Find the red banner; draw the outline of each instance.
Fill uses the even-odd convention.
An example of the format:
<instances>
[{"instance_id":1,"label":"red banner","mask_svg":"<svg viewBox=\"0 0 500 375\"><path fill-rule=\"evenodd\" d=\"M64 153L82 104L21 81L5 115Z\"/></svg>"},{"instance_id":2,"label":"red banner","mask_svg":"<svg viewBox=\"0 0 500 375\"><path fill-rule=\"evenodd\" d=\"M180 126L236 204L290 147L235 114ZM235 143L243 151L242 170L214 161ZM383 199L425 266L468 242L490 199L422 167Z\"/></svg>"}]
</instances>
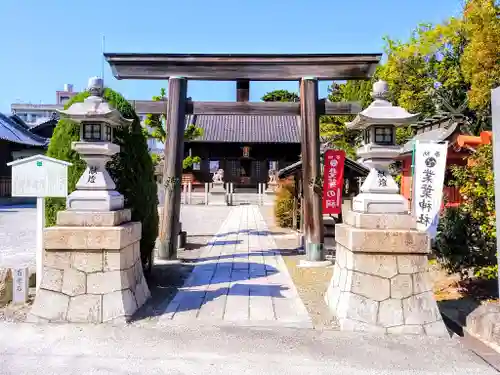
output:
<instances>
[{"instance_id":1,"label":"red banner","mask_svg":"<svg viewBox=\"0 0 500 375\"><path fill-rule=\"evenodd\" d=\"M342 195L344 178L344 174L345 152L342 150L327 150L324 156L324 173L323 196L323 214L340 214L342 206Z\"/></svg>"}]
</instances>

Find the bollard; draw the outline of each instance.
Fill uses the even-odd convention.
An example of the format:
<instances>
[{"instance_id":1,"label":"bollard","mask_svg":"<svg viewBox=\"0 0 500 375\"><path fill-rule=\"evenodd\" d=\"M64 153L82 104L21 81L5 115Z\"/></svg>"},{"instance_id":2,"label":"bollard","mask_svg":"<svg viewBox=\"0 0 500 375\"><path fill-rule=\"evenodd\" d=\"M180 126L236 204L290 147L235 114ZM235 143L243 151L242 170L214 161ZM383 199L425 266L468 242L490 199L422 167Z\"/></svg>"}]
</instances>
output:
<instances>
[{"instance_id":1,"label":"bollard","mask_svg":"<svg viewBox=\"0 0 500 375\"><path fill-rule=\"evenodd\" d=\"M187 183L183 183L182 196L182 202L183 204L187 204Z\"/></svg>"},{"instance_id":2,"label":"bollard","mask_svg":"<svg viewBox=\"0 0 500 375\"><path fill-rule=\"evenodd\" d=\"M208 205L208 190L209 184L207 183L205 183L205 205Z\"/></svg>"},{"instance_id":3,"label":"bollard","mask_svg":"<svg viewBox=\"0 0 500 375\"><path fill-rule=\"evenodd\" d=\"M13 286L12 300L13 304L23 304L28 301L29 289L29 268L20 268L16 269L11 269L13 280L12 288Z\"/></svg>"},{"instance_id":4,"label":"bollard","mask_svg":"<svg viewBox=\"0 0 500 375\"><path fill-rule=\"evenodd\" d=\"M232 206L233 204L233 200L234 188L234 184L232 181L230 184L230 202Z\"/></svg>"},{"instance_id":5,"label":"bollard","mask_svg":"<svg viewBox=\"0 0 500 375\"><path fill-rule=\"evenodd\" d=\"M191 180L188 184L188 204L192 204L192 183Z\"/></svg>"}]
</instances>

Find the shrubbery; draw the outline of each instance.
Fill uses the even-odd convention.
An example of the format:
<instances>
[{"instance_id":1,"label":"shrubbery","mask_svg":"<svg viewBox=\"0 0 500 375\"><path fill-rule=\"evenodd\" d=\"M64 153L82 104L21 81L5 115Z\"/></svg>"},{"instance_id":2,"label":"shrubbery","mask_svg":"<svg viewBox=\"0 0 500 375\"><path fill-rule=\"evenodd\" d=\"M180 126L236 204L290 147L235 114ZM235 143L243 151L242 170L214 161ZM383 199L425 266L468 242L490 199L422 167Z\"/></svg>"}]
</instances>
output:
<instances>
[{"instance_id":1,"label":"shrubbery","mask_svg":"<svg viewBox=\"0 0 500 375\"><path fill-rule=\"evenodd\" d=\"M295 192L294 183L289 181L283 181L280 185L277 191L274 206L274 214L277 225L281 227L292 227L293 225L294 208L293 204Z\"/></svg>"},{"instance_id":2,"label":"shrubbery","mask_svg":"<svg viewBox=\"0 0 500 375\"><path fill-rule=\"evenodd\" d=\"M124 97L110 89L105 89L103 97L121 113L123 117L134 120L130 127L115 129L115 137L114 142L120 146L121 150L108 164L108 170L116 185L116 189L125 196L125 207L132 209L132 220L142 222L141 259L145 268L150 268L152 261L152 254L158 232L157 189L154 179L153 165L139 119L133 108ZM66 119L62 119L58 122L50 142L47 155L55 158L73 163L68 172L68 193L74 192L77 181L83 173L86 165L76 152L71 150L71 142L79 140L79 126L75 123ZM48 226L55 225L57 212L66 208L65 198L49 198L46 202L46 220ZM67 103L66 108L77 102L81 102L89 96L89 92L82 92L74 97Z\"/></svg>"},{"instance_id":3,"label":"shrubbery","mask_svg":"<svg viewBox=\"0 0 500 375\"><path fill-rule=\"evenodd\" d=\"M491 278L497 277L496 271L497 267L496 252L496 227L494 193L493 156L491 145L482 145L468 160L468 166L460 167L454 167L453 174L456 186L460 188L460 193L462 197L462 202L459 207L447 208L440 219L436 241L436 252L439 260L449 272L459 272L465 279L471 269L476 277Z\"/></svg>"}]
</instances>

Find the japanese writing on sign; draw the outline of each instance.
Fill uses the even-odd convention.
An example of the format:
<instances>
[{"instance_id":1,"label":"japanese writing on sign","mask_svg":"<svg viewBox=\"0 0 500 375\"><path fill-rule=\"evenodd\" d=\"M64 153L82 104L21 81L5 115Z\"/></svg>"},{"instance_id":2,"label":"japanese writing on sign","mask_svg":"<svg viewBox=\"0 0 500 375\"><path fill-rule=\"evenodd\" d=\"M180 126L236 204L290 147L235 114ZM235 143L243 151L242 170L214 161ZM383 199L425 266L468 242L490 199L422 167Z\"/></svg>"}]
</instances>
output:
<instances>
[{"instance_id":1,"label":"japanese writing on sign","mask_svg":"<svg viewBox=\"0 0 500 375\"><path fill-rule=\"evenodd\" d=\"M96 182L97 168L96 166L90 166L89 169L88 183L94 183Z\"/></svg>"},{"instance_id":2,"label":"japanese writing on sign","mask_svg":"<svg viewBox=\"0 0 500 375\"><path fill-rule=\"evenodd\" d=\"M342 198L343 180L345 156L345 152L340 150L327 150L324 156L324 174L323 197L323 214L341 214Z\"/></svg>"},{"instance_id":3,"label":"japanese writing on sign","mask_svg":"<svg viewBox=\"0 0 500 375\"><path fill-rule=\"evenodd\" d=\"M377 171L378 186L381 187L387 187L387 176L385 171L379 171L381 170Z\"/></svg>"},{"instance_id":4,"label":"japanese writing on sign","mask_svg":"<svg viewBox=\"0 0 500 375\"><path fill-rule=\"evenodd\" d=\"M417 227L421 230L427 231L431 225L436 222L436 218L441 208L442 194L446 164L446 158L447 144L431 143L422 143L418 142L415 148L415 162L414 187L414 196L413 203L414 211L417 221Z\"/></svg>"}]
</instances>

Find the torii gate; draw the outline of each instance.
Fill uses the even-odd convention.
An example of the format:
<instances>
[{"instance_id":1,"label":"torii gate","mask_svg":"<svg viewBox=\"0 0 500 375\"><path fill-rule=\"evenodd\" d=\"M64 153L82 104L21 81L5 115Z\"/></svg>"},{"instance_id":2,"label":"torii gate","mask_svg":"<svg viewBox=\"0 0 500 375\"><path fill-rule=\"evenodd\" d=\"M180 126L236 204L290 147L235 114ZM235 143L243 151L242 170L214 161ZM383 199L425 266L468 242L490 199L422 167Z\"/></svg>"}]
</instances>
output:
<instances>
[{"instance_id":1,"label":"torii gate","mask_svg":"<svg viewBox=\"0 0 500 375\"><path fill-rule=\"evenodd\" d=\"M342 80L367 79L372 76L381 58L381 54L164 54L104 53L116 79L168 80L168 100L159 102L149 101L135 101L135 108L142 113L166 114L167 140L165 144L165 161L163 182L166 187L165 200L159 235L159 258L172 260L177 254L177 225L180 213L182 162L184 151L185 114L234 115L299 115L301 120L301 156L303 161L304 227L305 248L308 261L322 261L324 256L323 247L322 197L314 193L313 186L320 176L319 115L354 115L361 111L359 103L348 102L332 103L318 99L318 80ZM188 80L238 81L238 94L248 95L249 81L300 81L300 103L264 102L194 102L187 99L187 85Z\"/></svg>"}]
</instances>

